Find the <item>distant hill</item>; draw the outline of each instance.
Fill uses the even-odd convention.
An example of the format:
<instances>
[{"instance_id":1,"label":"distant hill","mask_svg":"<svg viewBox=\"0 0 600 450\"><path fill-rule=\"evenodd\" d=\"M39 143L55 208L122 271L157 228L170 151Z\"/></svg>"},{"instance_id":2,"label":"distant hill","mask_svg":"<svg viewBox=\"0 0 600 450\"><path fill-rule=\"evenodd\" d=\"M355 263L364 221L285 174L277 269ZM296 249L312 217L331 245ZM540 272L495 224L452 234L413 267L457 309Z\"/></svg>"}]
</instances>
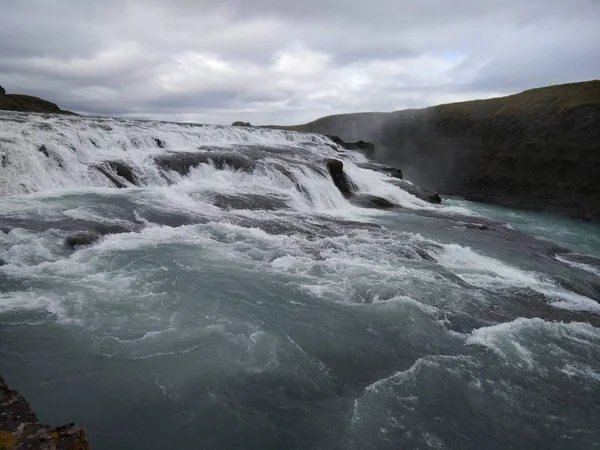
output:
<instances>
[{"instance_id":1,"label":"distant hill","mask_svg":"<svg viewBox=\"0 0 600 450\"><path fill-rule=\"evenodd\" d=\"M6 110L22 112L54 113L63 114L75 114L70 111L62 110L55 104L37 97L18 94L6 94L5 90L0 85L0 110Z\"/></svg>"},{"instance_id":2,"label":"distant hill","mask_svg":"<svg viewBox=\"0 0 600 450\"><path fill-rule=\"evenodd\" d=\"M421 109L381 113L358 113L328 116L303 125L281 128L335 135L347 141L364 140L374 142L378 148L378 159L401 167L407 178L441 193L461 195L469 199L514 207L564 214L585 219L600 221L600 80L532 89L505 97L448 104Z\"/></svg>"}]
</instances>

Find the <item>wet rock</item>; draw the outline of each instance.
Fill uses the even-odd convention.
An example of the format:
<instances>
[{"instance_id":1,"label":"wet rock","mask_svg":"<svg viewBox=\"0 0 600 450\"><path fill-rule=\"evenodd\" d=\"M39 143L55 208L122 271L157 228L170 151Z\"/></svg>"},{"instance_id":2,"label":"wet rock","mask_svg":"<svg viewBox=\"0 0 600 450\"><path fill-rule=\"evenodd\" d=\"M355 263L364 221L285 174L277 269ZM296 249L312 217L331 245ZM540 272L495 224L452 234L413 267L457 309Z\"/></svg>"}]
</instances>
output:
<instances>
[{"instance_id":1,"label":"wet rock","mask_svg":"<svg viewBox=\"0 0 600 450\"><path fill-rule=\"evenodd\" d=\"M414 247L414 251L418 254L421 259L431 262L437 262L436 258L435 258L428 252L425 249L417 247Z\"/></svg>"},{"instance_id":2,"label":"wet rock","mask_svg":"<svg viewBox=\"0 0 600 450\"><path fill-rule=\"evenodd\" d=\"M403 179L403 174L401 169L394 169L389 173L391 177L399 179Z\"/></svg>"},{"instance_id":3,"label":"wet rock","mask_svg":"<svg viewBox=\"0 0 600 450\"><path fill-rule=\"evenodd\" d=\"M84 232L86 233L78 233L67 237L64 241L65 246L71 249L75 249L86 246L92 245L97 242L100 238L99 234Z\"/></svg>"},{"instance_id":4,"label":"wet rock","mask_svg":"<svg viewBox=\"0 0 600 450\"><path fill-rule=\"evenodd\" d=\"M39 153L40 152L46 156L47 158L50 157L49 151L48 150L45 145L41 145L38 149Z\"/></svg>"},{"instance_id":5,"label":"wet rock","mask_svg":"<svg viewBox=\"0 0 600 450\"><path fill-rule=\"evenodd\" d=\"M478 223L467 223L465 224L466 228L484 230L488 230L491 228L487 225Z\"/></svg>"},{"instance_id":6,"label":"wet rock","mask_svg":"<svg viewBox=\"0 0 600 450\"><path fill-rule=\"evenodd\" d=\"M384 198L372 195L362 194L360 195L354 195L352 198L352 203L358 206L369 208L373 208L384 209L394 208L398 206L392 202Z\"/></svg>"},{"instance_id":7,"label":"wet rock","mask_svg":"<svg viewBox=\"0 0 600 450\"><path fill-rule=\"evenodd\" d=\"M357 165L362 168L373 170L379 172L384 173L392 177L392 178L403 179L403 173L401 169L389 166L385 164L380 163L371 161L367 162L359 163Z\"/></svg>"},{"instance_id":8,"label":"wet rock","mask_svg":"<svg viewBox=\"0 0 600 450\"><path fill-rule=\"evenodd\" d=\"M236 121L232 123L232 126L236 126L251 127L252 125L248 122L238 121Z\"/></svg>"},{"instance_id":9,"label":"wet rock","mask_svg":"<svg viewBox=\"0 0 600 450\"><path fill-rule=\"evenodd\" d=\"M4 380L0 376L0 435L0 449L13 450L90 450L91 448L84 429L72 423L61 426L54 426L41 424L29 405L22 395L8 387Z\"/></svg>"},{"instance_id":10,"label":"wet rock","mask_svg":"<svg viewBox=\"0 0 600 450\"><path fill-rule=\"evenodd\" d=\"M327 135L328 138L336 144L343 148L347 150L354 150L359 151L364 154L368 157L375 157L375 145L371 143L367 142L361 140L356 142L347 142L343 141L340 137L331 135Z\"/></svg>"},{"instance_id":11,"label":"wet rock","mask_svg":"<svg viewBox=\"0 0 600 450\"><path fill-rule=\"evenodd\" d=\"M229 210L257 210L268 211L288 209L288 206L284 199L266 195L251 194L241 195L231 195L216 193L212 199L212 203L219 208Z\"/></svg>"},{"instance_id":12,"label":"wet rock","mask_svg":"<svg viewBox=\"0 0 600 450\"><path fill-rule=\"evenodd\" d=\"M387 181L397 186L420 199L431 203L438 204L442 202L441 198L438 193L421 188L415 185L404 180L393 178L389 178L391 179Z\"/></svg>"},{"instance_id":13,"label":"wet rock","mask_svg":"<svg viewBox=\"0 0 600 450\"><path fill-rule=\"evenodd\" d=\"M159 148L164 149L165 147L165 143L161 139L155 138L154 139L155 143Z\"/></svg>"},{"instance_id":14,"label":"wet rock","mask_svg":"<svg viewBox=\"0 0 600 450\"><path fill-rule=\"evenodd\" d=\"M131 185L139 186L139 181L132 168L122 161L107 161L99 165L94 166L97 170L110 180L117 188L125 188Z\"/></svg>"},{"instance_id":15,"label":"wet rock","mask_svg":"<svg viewBox=\"0 0 600 450\"><path fill-rule=\"evenodd\" d=\"M326 167L333 180L333 181L336 186L345 197L350 197L352 194L351 184L348 180L346 175L343 169L343 162L339 160L334 159L326 160Z\"/></svg>"},{"instance_id":16,"label":"wet rock","mask_svg":"<svg viewBox=\"0 0 600 450\"><path fill-rule=\"evenodd\" d=\"M180 152L159 156L154 159L155 164L161 169L175 171L181 175L185 175L189 174L190 170L201 164L213 164L217 169L222 170L226 167L230 167L236 170L247 171L251 171L255 165L253 161L238 154L233 153L203 152L196 153L186 152Z\"/></svg>"}]
</instances>

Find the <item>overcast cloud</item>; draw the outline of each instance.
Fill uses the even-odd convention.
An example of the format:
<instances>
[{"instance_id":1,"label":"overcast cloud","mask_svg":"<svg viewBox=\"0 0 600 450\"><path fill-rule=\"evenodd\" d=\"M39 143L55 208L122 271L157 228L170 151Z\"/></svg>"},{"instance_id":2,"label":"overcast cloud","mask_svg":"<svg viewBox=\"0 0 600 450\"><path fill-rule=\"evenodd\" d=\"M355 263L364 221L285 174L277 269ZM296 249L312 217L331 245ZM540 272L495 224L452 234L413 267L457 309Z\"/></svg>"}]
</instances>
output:
<instances>
[{"instance_id":1,"label":"overcast cloud","mask_svg":"<svg viewBox=\"0 0 600 450\"><path fill-rule=\"evenodd\" d=\"M258 124L289 124L306 122L328 114L361 111L387 111L506 94L544 85L600 78L600 0L143 0L0 0L0 83L8 92L33 94L54 101L64 108L85 113L227 124L239 119Z\"/></svg>"}]
</instances>

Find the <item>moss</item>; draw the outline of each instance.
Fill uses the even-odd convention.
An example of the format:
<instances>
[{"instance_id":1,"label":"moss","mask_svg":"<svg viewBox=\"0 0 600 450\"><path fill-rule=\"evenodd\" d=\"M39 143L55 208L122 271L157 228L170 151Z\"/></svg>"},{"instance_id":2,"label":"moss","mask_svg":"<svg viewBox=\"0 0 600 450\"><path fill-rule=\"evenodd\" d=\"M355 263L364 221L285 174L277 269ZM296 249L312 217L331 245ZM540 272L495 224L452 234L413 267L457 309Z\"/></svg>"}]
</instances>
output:
<instances>
[{"instance_id":1,"label":"moss","mask_svg":"<svg viewBox=\"0 0 600 450\"><path fill-rule=\"evenodd\" d=\"M17 443L17 437L12 433L5 431L0 431L0 450L11 450L15 448Z\"/></svg>"},{"instance_id":2,"label":"moss","mask_svg":"<svg viewBox=\"0 0 600 450\"><path fill-rule=\"evenodd\" d=\"M564 114L573 109L585 106L600 105L600 79L591 81L558 85L527 90L520 93L504 97L447 104L426 108L437 113L439 118L444 119L452 118L459 119L480 120L505 115L518 113L537 114L543 113Z\"/></svg>"}]
</instances>

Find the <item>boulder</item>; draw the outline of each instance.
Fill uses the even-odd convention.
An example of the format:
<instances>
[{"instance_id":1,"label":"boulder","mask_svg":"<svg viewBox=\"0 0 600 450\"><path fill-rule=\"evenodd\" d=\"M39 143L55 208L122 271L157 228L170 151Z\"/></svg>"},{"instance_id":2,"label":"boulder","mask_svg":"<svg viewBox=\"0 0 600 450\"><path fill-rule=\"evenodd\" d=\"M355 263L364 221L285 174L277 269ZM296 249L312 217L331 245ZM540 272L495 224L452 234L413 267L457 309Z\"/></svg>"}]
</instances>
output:
<instances>
[{"instance_id":1,"label":"boulder","mask_svg":"<svg viewBox=\"0 0 600 450\"><path fill-rule=\"evenodd\" d=\"M326 167L336 186L345 197L350 197L352 194L351 184L348 180L344 172L343 167L343 162L339 160L335 159L326 160Z\"/></svg>"},{"instance_id":2,"label":"boulder","mask_svg":"<svg viewBox=\"0 0 600 450\"><path fill-rule=\"evenodd\" d=\"M120 161L106 161L98 165L94 166L97 170L110 180L117 188L125 188L129 186L124 180L132 185L139 186L139 181L132 168L124 162Z\"/></svg>"},{"instance_id":3,"label":"boulder","mask_svg":"<svg viewBox=\"0 0 600 450\"><path fill-rule=\"evenodd\" d=\"M5 89L1 86L0 87L0 95L5 95L6 93Z\"/></svg>"},{"instance_id":4,"label":"boulder","mask_svg":"<svg viewBox=\"0 0 600 450\"><path fill-rule=\"evenodd\" d=\"M438 193L421 188L415 185L404 180L399 179L395 178L391 178L387 181L397 186L420 199L431 203L438 204L442 202L441 198Z\"/></svg>"},{"instance_id":5,"label":"boulder","mask_svg":"<svg viewBox=\"0 0 600 450\"><path fill-rule=\"evenodd\" d=\"M372 208L385 209L394 208L398 206L392 202L384 198L372 195L364 194L359 195L354 195L351 200L354 205L363 207L368 208Z\"/></svg>"},{"instance_id":6,"label":"boulder","mask_svg":"<svg viewBox=\"0 0 600 450\"><path fill-rule=\"evenodd\" d=\"M64 241L65 246L71 249L76 249L82 247L91 245L95 243L100 239L100 235L98 234L87 232L82 232L67 237Z\"/></svg>"}]
</instances>

